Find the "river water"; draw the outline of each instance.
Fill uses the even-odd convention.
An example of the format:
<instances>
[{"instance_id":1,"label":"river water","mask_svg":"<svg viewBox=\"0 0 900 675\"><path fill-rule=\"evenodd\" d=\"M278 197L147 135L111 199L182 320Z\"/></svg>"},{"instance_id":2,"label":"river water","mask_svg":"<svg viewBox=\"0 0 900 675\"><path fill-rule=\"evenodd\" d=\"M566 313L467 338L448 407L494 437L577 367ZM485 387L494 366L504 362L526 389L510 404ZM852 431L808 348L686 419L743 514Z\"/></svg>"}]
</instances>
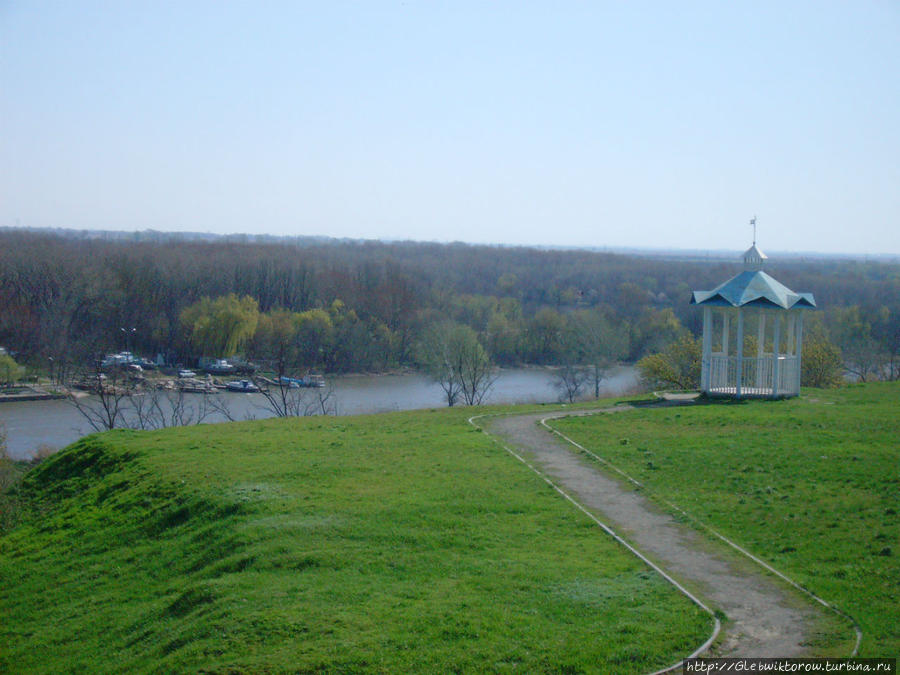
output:
<instances>
[{"instance_id":1,"label":"river water","mask_svg":"<svg viewBox=\"0 0 900 675\"><path fill-rule=\"evenodd\" d=\"M327 381L334 387L333 401L338 415L354 415L446 406L440 386L418 373L401 374L333 377ZM41 445L58 450L93 430L74 406L63 400L0 403L0 421L6 428L8 453L15 458L29 458ZM501 370L484 403L544 403L555 402L560 398L555 385L555 370L542 368ZM221 394L234 420L271 417L260 394L226 393ZM638 383L638 375L633 367L622 366L610 370L605 380L601 383L602 395L613 396L632 390ZM187 395L193 404L199 403L202 395ZM205 422L224 421L222 416L209 416Z\"/></svg>"}]
</instances>

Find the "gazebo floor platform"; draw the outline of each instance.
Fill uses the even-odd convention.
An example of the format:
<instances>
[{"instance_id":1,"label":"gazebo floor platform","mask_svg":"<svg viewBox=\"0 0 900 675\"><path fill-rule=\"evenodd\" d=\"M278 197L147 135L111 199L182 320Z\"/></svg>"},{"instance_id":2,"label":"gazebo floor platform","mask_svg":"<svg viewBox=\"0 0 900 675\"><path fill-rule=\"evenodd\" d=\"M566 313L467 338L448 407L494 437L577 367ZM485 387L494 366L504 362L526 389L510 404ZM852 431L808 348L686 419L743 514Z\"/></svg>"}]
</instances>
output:
<instances>
[{"instance_id":1,"label":"gazebo floor platform","mask_svg":"<svg viewBox=\"0 0 900 675\"><path fill-rule=\"evenodd\" d=\"M741 398L784 398L798 395L797 393L791 392L780 392L775 396L771 388L765 388L745 387L741 386ZM737 390L736 386L722 386L708 389L705 393L710 396L737 397Z\"/></svg>"}]
</instances>

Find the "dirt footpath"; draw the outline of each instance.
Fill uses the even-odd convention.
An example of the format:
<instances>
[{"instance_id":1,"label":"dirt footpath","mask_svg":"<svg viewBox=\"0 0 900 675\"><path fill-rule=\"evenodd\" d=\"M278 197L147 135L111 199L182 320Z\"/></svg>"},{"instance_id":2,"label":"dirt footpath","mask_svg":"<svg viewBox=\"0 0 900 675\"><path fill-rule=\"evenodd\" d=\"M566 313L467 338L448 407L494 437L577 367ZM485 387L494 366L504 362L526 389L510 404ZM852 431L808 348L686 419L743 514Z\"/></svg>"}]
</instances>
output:
<instances>
[{"instance_id":1,"label":"dirt footpath","mask_svg":"<svg viewBox=\"0 0 900 675\"><path fill-rule=\"evenodd\" d=\"M788 657L804 655L804 641L812 632L812 625L820 610L803 602L759 568L735 558L727 549L723 551L693 529L680 523L647 500L642 494L609 477L580 456L574 448L538 424L541 419L564 416L543 414L482 418L479 424L521 454L562 488L675 578L695 592L711 607L723 611L728 620L723 629L724 636L712 649L714 656Z\"/></svg>"}]
</instances>

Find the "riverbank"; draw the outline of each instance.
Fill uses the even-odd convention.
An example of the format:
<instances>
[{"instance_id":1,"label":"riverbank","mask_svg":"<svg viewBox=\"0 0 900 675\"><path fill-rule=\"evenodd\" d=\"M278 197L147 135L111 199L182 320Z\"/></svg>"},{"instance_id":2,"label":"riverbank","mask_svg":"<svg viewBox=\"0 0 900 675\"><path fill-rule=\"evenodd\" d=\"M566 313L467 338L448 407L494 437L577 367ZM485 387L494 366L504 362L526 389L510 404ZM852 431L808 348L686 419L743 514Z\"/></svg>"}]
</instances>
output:
<instances>
[{"instance_id":1,"label":"riverbank","mask_svg":"<svg viewBox=\"0 0 900 675\"><path fill-rule=\"evenodd\" d=\"M66 398L66 394L58 390L47 390L41 387L24 386L7 389L0 391L0 403L57 400Z\"/></svg>"},{"instance_id":2,"label":"riverbank","mask_svg":"<svg viewBox=\"0 0 900 675\"><path fill-rule=\"evenodd\" d=\"M335 376L327 379L333 386L332 400L340 416L447 407L441 387L420 373L408 372L403 374ZM28 459L40 448L60 449L93 431L87 421L68 400L45 400L31 401L17 400L0 405L0 423L6 428L8 452L14 459ZM503 369L485 400L486 404L556 403L560 394L556 388L557 370L543 367L530 367L518 369ZM261 394L220 392L219 397L228 407L232 420L260 419L274 416ZM638 373L632 366L620 366L610 370L601 387L601 396L621 395L633 391L638 384ZM185 394L184 404L196 410L206 407L205 394ZM226 418L220 414L211 414L204 418L204 423L225 422ZM89 401L92 397L85 392L76 392Z\"/></svg>"}]
</instances>

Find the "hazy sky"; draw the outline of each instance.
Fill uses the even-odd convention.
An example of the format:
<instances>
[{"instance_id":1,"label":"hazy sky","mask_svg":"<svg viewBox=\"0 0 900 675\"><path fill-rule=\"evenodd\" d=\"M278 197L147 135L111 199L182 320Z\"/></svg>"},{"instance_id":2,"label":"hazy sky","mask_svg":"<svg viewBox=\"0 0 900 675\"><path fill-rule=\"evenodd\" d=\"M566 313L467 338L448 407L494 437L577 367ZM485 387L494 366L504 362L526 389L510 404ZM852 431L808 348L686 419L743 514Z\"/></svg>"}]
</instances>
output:
<instances>
[{"instance_id":1,"label":"hazy sky","mask_svg":"<svg viewBox=\"0 0 900 675\"><path fill-rule=\"evenodd\" d=\"M741 249L751 240L750 216L759 214L759 245L765 250L900 254L900 4L897 0L648 2L375 2L161 2L0 0L0 226L261 233L501 243Z\"/></svg>"}]
</instances>

